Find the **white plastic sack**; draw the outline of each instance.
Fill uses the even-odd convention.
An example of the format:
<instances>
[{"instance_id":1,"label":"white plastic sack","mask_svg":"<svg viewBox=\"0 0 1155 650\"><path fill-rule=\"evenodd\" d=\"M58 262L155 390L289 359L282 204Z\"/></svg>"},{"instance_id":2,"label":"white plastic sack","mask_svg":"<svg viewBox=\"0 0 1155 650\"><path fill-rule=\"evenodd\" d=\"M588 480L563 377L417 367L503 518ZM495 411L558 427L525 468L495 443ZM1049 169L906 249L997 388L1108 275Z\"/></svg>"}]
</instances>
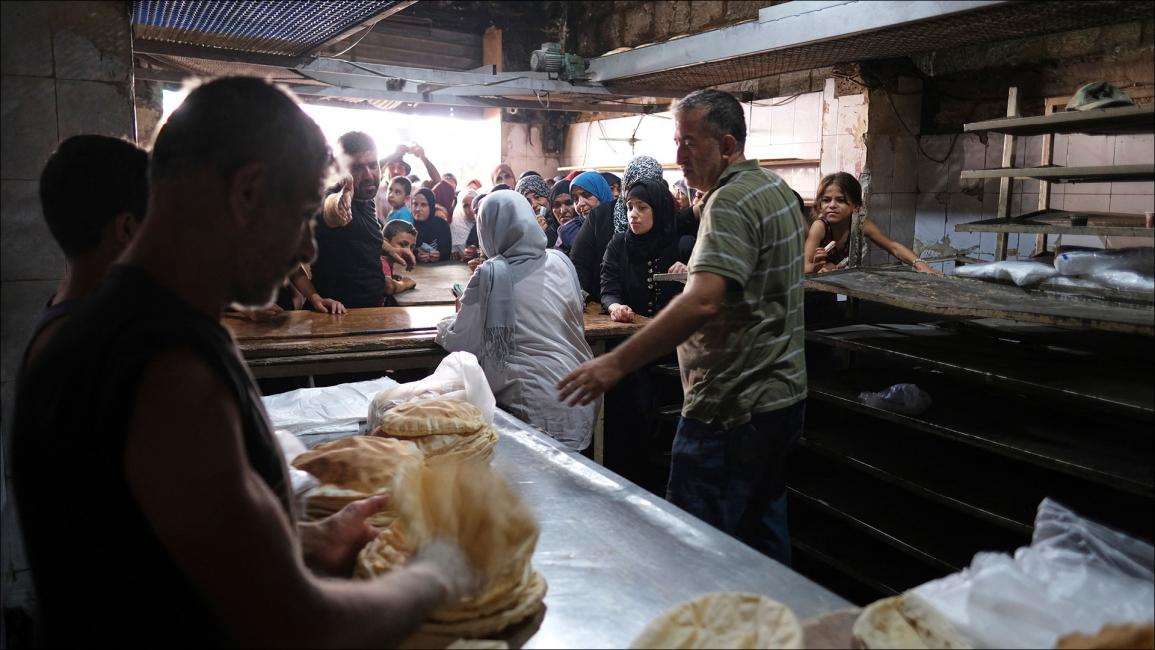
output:
<instances>
[{"instance_id":1,"label":"white plastic sack","mask_svg":"<svg viewBox=\"0 0 1155 650\"><path fill-rule=\"evenodd\" d=\"M1060 274L1057 270L1049 265L1038 262L1020 261L1001 261L987 264L972 264L955 267L953 274L962 277L975 278L987 280L1009 280L1020 286L1032 286Z\"/></svg>"},{"instance_id":2,"label":"white plastic sack","mask_svg":"<svg viewBox=\"0 0 1155 650\"><path fill-rule=\"evenodd\" d=\"M299 455L307 451L304 443L290 432L282 429L275 429L274 434L287 466L294 494L299 496L308 490L320 486L320 481L312 475L292 466L292 461Z\"/></svg>"},{"instance_id":3,"label":"white plastic sack","mask_svg":"<svg viewBox=\"0 0 1155 650\"><path fill-rule=\"evenodd\" d=\"M374 431L383 414L397 404L417 398L444 398L465 400L477 407L486 423L492 425L496 408L496 400L476 356L468 352L460 351L449 354L429 377L418 381L392 385L379 391L373 398L369 406L367 430Z\"/></svg>"},{"instance_id":4,"label":"white plastic sack","mask_svg":"<svg viewBox=\"0 0 1155 650\"><path fill-rule=\"evenodd\" d=\"M310 434L356 431L365 418L366 405L379 392L398 383L386 376L379 379L320 388L304 388L262 398L271 422L278 429L283 429L298 437Z\"/></svg>"},{"instance_id":5,"label":"white plastic sack","mask_svg":"<svg viewBox=\"0 0 1155 650\"><path fill-rule=\"evenodd\" d=\"M1084 251L1072 251L1061 253L1055 257L1054 266L1059 273L1066 276L1092 276L1110 271L1126 271L1147 276L1155 275L1155 249L1148 247Z\"/></svg>"},{"instance_id":6,"label":"white plastic sack","mask_svg":"<svg viewBox=\"0 0 1155 650\"><path fill-rule=\"evenodd\" d=\"M1085 277L1102 286L1115 289L1151 292L1155 290L1155 277L1126 270L1114 270L1108 269L1095 271Z\"/></svg>"},{"instance_id":7,"label":"white plastic sack","mask_svg":"<svg viewBox=\"0 0 1155 650\"><path fill-rule=\"evenodd\" d=\"M1045 498L1038 510L1031 546L1018 549L1013 557L999 553L978 553L968 569L912 589L940 612L977 648L1029 648L1054 647L1059 637L1072 632L1095 633L1107 623L1146 622L1155 617L1154 548L1148 544L1080 517L1054 501Z\"/></svg>"}]
</instances>

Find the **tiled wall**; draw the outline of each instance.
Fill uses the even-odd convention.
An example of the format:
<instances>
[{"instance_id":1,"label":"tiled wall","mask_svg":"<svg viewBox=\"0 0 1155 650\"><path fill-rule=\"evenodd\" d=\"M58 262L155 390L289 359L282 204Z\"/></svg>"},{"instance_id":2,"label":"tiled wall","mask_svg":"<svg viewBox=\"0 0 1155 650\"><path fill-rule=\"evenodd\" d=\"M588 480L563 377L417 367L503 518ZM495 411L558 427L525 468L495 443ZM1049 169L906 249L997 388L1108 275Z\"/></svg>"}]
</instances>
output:
<instances>
[{"instance_id":1,"label":"tiled wall","mask_svg":"<svg viewBox=\"0 0 1155 650\"><path fill-rule=\"evenodd\" d=\"M38 177L43 164L60 140L79 133L98 133L135 139L128 8L126 2L0 2L2 32L0 66L3 153L0 168L0 247L2 251L2 357L0 361L0 413L3 421L0 460L5 470L0 496L0 514L3 534L0 549L0 596L7 607L28 597L26 564L18 547L13 512L9 498L7 445L15 378L24 346L40 311L53 292L63 272L63 257L44 223L38 201Z\"/></svg>"}]
</instances>

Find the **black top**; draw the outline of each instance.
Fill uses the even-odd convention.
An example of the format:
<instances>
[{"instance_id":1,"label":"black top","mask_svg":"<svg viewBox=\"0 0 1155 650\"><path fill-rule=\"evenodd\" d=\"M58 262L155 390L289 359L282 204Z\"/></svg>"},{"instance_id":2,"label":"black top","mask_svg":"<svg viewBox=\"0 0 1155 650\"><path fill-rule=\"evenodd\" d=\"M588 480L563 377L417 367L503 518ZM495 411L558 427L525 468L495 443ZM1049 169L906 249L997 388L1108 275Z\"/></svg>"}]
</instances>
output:
<instances>
[{"instance_id":1,"label":"black top","mask_svg":"<svg viewBox=\"0 0 1155 650\"><path fill-rule=\"evenodd\" d=\"M601 272L601 303L607 312L613 303L627 304L636 314L651 318L683 290L684 285L679 282L662 281L658 282L653 279L653 274L664 274L676 262L688 263L695 239L684 236L652 256L636 255L627 255L627 242L625 232L614 236L607 248Z\"/></svg>"},{"instance_id":2,"label":"black top","mask_svg":"<svg viewBox=\"0 0 1155 650\"><path fill-rule=\"evenodd\" d=\"M414 249L414 254L423 243L429 243L435 250L440 251L440 260L449 260L452 247L452 236L449 224L445 220L435 216L431 216L422 221L414 221L414 225L418 232Z\"/></svg>"},{"instance_id":3,"label":"black top","mask_svg":"<svg viewBox=\"0 0 1155 650\"><path fill-rule=\"evenodd\" d=\"M330 228L319 213L317 217L314 232L317 245L317 258L312 266L312 283L322 297L338 300L348 308L381 307L384 299L385 282L380 260L382 254L383 238L372 201L352 201L352 221L344 227Z\"/></svg>"},{"instance_id":4,"label":"black top","mask_svg":"<svg viewBox=\"0 0 1155 650\"><path fill-rule=\"evenodd\" d=\"M285 466L257 389L227 330L167 290L141 269L114 265L100 291L60 327L25 374L16 399L13 427L13 463L15 497L49 646L151 646L163 645L220 646L230 642L215 612L161 544L132 495L125 475L126 436L141 378L150 361L167 350L188 349L215 370L233 393L242 419L244 451L251 467L278 497L292 522L291 491Z\"/></svg>"},{"instance_id":5,"label":"black top","mask_svg":"<svg viewBox=\"0 0 1155 650\"><path fill-rule=\"evenodd\" d=\"M607 247L614 235L613 210L614 202L601 204L592 210L581 227L575 239L570 253L570 257L576 269L581 289L588 293L587 300L597 302L600 298L601 276L601 267Z\"/></svg>"}]
</instances>

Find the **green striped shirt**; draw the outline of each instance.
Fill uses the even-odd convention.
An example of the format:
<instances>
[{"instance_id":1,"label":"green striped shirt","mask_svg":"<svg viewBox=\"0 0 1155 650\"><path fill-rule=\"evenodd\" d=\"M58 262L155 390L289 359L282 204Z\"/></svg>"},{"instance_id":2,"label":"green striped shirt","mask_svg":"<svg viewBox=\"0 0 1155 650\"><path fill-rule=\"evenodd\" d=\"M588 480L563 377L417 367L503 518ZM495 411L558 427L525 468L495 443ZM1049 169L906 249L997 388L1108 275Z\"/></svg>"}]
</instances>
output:
<instances>
[{"instance_id":1,"label":"green striped shirt","mask_svg":"<svg viewBox=\"0 0 1155 650\"><path fill-rule=\"evenodd\" d=\"M723 311L677 347L685 398L681 415L730 429L748 422L753 415L784 408L805 398L807 382L804 356L803 277L803 249L805 233L802 217L791 189L778 175L760 168L754 159L729 165L705 199L695 247L689 263L689 273L709 272L729 279Z\"/></svg>"}]
</instances>

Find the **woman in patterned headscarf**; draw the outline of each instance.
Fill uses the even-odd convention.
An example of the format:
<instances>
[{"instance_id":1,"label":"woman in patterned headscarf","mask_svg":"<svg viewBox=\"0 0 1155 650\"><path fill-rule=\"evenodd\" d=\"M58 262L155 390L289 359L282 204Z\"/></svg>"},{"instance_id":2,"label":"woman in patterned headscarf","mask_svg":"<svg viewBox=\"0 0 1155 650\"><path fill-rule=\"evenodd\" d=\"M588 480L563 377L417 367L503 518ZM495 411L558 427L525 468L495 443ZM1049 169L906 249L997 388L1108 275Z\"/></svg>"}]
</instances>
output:
<instances>
[{"instance_id":1,"label":"woman in patterned headscarf","mask_svg":"<svg viewBox=\"0 0 1155 650\"><path fill-rule=\"evenodd\" d=\"M649 156L642 155L634 158L629 162L623 174L622 181L623 193L616 199L614 207L614 233L625 233L628 227L627 210L627 197L625 193L628 189L641 180L663 180L663 171L660 163L655 159Z\"/></svg>"}]
</instances>

